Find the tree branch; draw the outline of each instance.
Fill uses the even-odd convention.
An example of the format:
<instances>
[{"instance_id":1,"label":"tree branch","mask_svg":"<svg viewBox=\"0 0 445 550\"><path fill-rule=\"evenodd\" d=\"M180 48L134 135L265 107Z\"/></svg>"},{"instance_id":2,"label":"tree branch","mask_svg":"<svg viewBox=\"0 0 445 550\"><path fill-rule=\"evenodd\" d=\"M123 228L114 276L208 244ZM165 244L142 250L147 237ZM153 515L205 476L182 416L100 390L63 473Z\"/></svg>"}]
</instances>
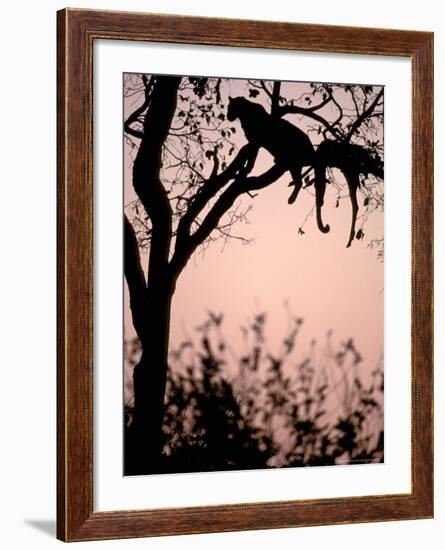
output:
<instances>
[{"instance_id":1,"label":"tree branch","mask_svg":"<svg viewBox=\"0 0 445 550\"><path fill-rule=\"evenodd\" d=\"M261 87L268 96L272 99L272 94L265 84L263 80L260 80L260 83Z\"/></svg>"},{"instance_id":2,"label":"tree branch","mask_svg":"<svg viewBox=\"0 0 445 550\"><path fill-rule=\"evenodd\" d=\"M277 180L288 168L281 165L274 164L271 168L259 176L253 177L242 178L235 180L232 184L219 198L207 215L199 228L191 237L193 249L200 245L210 234L213 229L217 226L221 218L233 204L237 197L246 192L263 189Z\"/></svg>"},{"instance_id":3,"label":"tree branch","mask_svg":"<svg viewBox=\"0 0 445 550\"><path fill-rule=\"evenodd\" d=\"M133 324L137 334L141 338L143 330L143 314L147 288L144 274L141 265L139 248L137 238L133 226L124 213L124 270L130 297L130 308L132 312Z\"/></svg>"},{"instance_id":4,"label":"tree branch","mask_svg":"<svg viewBox=\"0 0 445 550\"><path fill-rule=\"evenodd\" d=\"M321 116L315 112L315 110L292 105L287 105L283 106L280 106L278 111L281 118L287 114L301 114L309 117L317 121L323 125L336 139L342 139L343 137L341 133L337 130L330 124Z\"/></svg>"},{"instance_id":5,"label":"tree branch","mask_svg":"<svg viewBox=\"0 0 445 550\"><path fill-rule=\"evenodd\" d=\"M349 141L353 135L356 130L358 129L365 119L371 115L378 103L381 97L383 96L384 88L382 87L380 91L377 95L374 100L368 108L362 112L362 114L355 120L350 129L346 137L346 140Z\"/></svg>"},{"instance_id":6,"label":"tree branch","mask_svg":"<svg viewBox=\"0 0 445 550\"><path fill-rule=\"evenodd\" d=\"M208 203L230 180L235 178L238 172L245 166L249 159L254 153L251 146L248 144L241 148L234 160L231 163L222 173L212 176L200 189L190 203L186 213L182 217L178 225L177 235L176 248L183 246L190 235L190 230L193 223L201 211Z\"/></svg>"},{"instance_id":7,"label":"tree branch","mask_svg":"<svg viewBox=\"0 0 445 550\"><path fill-rule=\"evenodd\" d=\"M287 167L275 164L268 170L259 176L249 177L242 176L238 178L222 193L208 213L199 227L188 239L177 244L174 255L170 263L173 276L177 277L195 250L209 237L211 233L218 225L221 219L241 194L256 190L263 189L277 180L280 176L286 172Z\"/></svg>"},{"instance_id":8,"label":"tree branch","mask_svg":"<svg viewBox=\"0 0 445 550\"><path fill-rule=\"evenodd\" d=\"M128 126L127 127L125 122L124 126L125 132L130 135L139 139L141 139L144 137L144 133L143 132L132 128L133 127Z\"/></svg>"},{"instance_id":9,"label":"tree branch","mask_svg":"<svg viewBox=\"0 0 445 550\"><path fill-rule=\"evenodd\" d=\"M279 81L274 81L273 84L273 90L271 98L271 114L274 118L279 116L279 107L280 107L279 103L281 86L281 82Z\"/></svg>"},{"instance_id":10,"label":"tree branch","mask_svg":"<svg viewBox=\"0 0 445 550\"><path fill-rule=\"evenodd\" d=\"M303 108L307 113L314 112L322 108L329 103L332 99L332 98L333 97L329 96L320 103L314 106L310 107Z\"/></svg>"},{"instance_id":11,"label":"tree branch","mask_svg":"<svg viewBox=\"0 0 445 550\"><path fill-rule=\"evenodd\" d=\"M142 105L135 110L127 119L124 123L124 130L129 134L141 139L143 138L144 134L143 132L132 128L131 126L138 118L148 108L150 101L151 96L151 92L154 82L154 77L151 77L148 82L146 75L142 75L142 79L145 87L145 99Z\"/></svg>"}]
</instances>

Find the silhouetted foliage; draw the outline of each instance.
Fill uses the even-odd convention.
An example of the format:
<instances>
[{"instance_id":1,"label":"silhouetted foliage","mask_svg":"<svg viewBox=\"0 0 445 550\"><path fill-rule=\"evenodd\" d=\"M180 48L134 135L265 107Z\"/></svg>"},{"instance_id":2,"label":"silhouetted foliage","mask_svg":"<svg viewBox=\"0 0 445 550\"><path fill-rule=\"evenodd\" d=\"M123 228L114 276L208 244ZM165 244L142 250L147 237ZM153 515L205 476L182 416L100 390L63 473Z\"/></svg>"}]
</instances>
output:
<instances>
[{"instance_id":1,"label":"silhouetted foliage","mask_svg":"<svg viewBox=\"0 0 445 550\"><path fill-rule=\"evenodd\" d=\"M293 317L291 329L284 339L280 353L273 355L268 351L265 341L266 316L262 314L255 316L250 326L243 328L247 351L238 358L229 347L222 332L223 316L210 313L208 319L197 329L199 340L197 345L190 341L183 342L170 356L163 428L164 439L162 460L152 472L180 472L252 469L275 467L315 466L365 462L379 462L383 460L383 373L380 367L373 371L371 384L365 388L358 373L362 359L351 339L343 343L336 352L328 351L337 374L337 379L315 363L315 342L308 355L301 360L295 358L297 339L303 320ZM127 344L127 360L135 365L140 350L137 339ZM125 409L126 430L132 423L131 402Z\"/></svg>"}]
</instances>

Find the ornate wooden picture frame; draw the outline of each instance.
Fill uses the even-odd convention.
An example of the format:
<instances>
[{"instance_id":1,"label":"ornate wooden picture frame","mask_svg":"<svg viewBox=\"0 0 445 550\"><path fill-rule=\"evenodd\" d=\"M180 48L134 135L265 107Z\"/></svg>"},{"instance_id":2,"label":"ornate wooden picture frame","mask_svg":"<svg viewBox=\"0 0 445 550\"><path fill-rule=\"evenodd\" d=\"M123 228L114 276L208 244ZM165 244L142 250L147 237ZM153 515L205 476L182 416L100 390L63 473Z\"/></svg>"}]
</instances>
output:
<instances>
[{"instance_id":1,"label":"ornate wooden picture frame","mask_svg":"<svg viewBox=\"0 0 445 550\"><path fill-rule=\"evenodd\" d=\"M433 517L433 33L345 27L85 10L65 9L57 13L58 127L58 304L57 537L64 541L75 541L320 525L425 518ZM411 491L407 493L262 502L112 511L96 511L93 506L93 292L93 63L93 45L96 40L147 42L204 45L403 57L411 60L412 82L412 115L411 312Z\"/></svg>"}]
</instances>

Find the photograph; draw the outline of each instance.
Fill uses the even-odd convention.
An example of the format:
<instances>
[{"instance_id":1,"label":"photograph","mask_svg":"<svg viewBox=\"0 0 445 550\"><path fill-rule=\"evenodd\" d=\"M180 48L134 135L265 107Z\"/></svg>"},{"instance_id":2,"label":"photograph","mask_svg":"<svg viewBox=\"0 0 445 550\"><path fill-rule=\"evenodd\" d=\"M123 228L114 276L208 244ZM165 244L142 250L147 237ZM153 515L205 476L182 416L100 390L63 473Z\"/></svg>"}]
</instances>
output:
<instances>
[{"instance_id":1,"label":"photograph","mask_svg":"<svg viewBox=\"0 0 445 550\"><path fill-rule=\"evenodd\" d=\"M123 386L124 476L286 468L378 464L384 462L384 86L377 82L304 82L191 75L124 73L122 79L123 215Z\"/></svg>"}]
</instances>

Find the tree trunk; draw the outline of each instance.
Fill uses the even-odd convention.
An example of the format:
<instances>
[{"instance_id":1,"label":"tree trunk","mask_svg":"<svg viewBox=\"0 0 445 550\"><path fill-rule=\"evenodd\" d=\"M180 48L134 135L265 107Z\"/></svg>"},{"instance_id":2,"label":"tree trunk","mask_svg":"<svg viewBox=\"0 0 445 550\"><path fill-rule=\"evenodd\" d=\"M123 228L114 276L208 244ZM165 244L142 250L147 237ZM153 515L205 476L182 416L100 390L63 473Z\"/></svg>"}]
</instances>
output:
<instances>
[{"instance_id":1,"label":"tree trunk","mask_svg":"<svg viewBox=\"0 0 445 550\"><path fill-rule=\"evenodd\" d=\"M159 471L163 444L162 430L167 369L170 313L174 285L170 276L168 263L172 234L172 211L168 195L160 178L163 145L168 134L176 107L177 91L182 77L157 76L150 97L150 102L144 118L143 134L133 166L133 187L152 223L147 285L141 269L136 237L130 223L126 225L126 278L129 285L133 322L142 346L142 356L133 373L134 391L134 407L132 423L126 432L125 443L125 475L143 474Z\"/></svg>"},{"instance_id":2,"label":"tree trunk","mask_svg":"<svg viewBox=\"0 0 445 550\"><path fill-rule=\"evenodd\" d=\"M149 299L143 333L141 340L142 354L139 363L135 366L133 375L134 391L134 406L132 422L127 432L125 440L125 475L137 475L160 472L162 468L162 450L164 442L163 431L164 401L168 363L168 354L171 304L173 293L172 285L165 283L157 288L149 288Z\"/></svg>"}]
</instances>

